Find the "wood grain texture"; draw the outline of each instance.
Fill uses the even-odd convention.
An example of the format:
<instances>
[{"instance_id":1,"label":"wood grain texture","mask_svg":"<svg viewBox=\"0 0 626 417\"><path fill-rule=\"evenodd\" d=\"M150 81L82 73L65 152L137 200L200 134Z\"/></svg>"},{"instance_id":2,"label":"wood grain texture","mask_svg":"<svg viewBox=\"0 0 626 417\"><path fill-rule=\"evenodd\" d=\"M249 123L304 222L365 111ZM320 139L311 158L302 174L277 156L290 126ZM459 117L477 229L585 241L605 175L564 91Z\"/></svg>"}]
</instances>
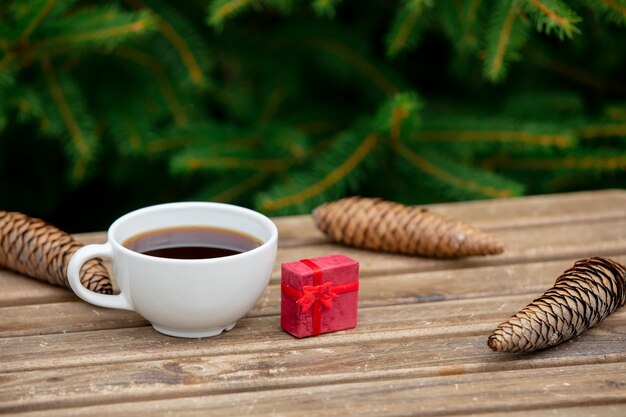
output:
<instances>
[{"instance_id":1,"label":"wood grain texture","mask_svg":"<svg viewBox=\"0 0 626 417\"><path fill-rule=\"evenodd\" d=\"M487 337L503 317L508 317L527 302L528 295L446 301L438 303L413 304L370 308L359 311L359 325L356 329L299 340L293 338L281 330L276 316L243 318L232 331L213 338L188 340L169 337L156 333L151 327L141 327L11 338L0 338L0 349L3 359L0 365L0 372L9 372L82 366L93 364L121 363L159 359L169 359L198 356L229 355L244 352L276 351L280 349L289 350L312 347L327 348L341 344L356 345L371 341L380 341L390 338L403 339L429 338L447 336L453 339L460 335L479 335L483 338L481 351L489 351L486 343ZM625 312L619 311L605 321L614 325L610 328L598 327L612 333L612 337L623 338L623 321Z\"/></svg>"},{"instance_id":2,"label":"wood grain texture","mask_svg":"<svg viewBox=\"0 0 626 417\"><path fill-rule=\"evenodd\" d=\"M77 367L28 372L8 373L2 375L3 392L0 396L0 412L8 412L74 406L85 404L135 401L144 398L190 396L299 387L393 379L411 379L425 377L499 372L594 364L618 363L626 360L626 354L621 347L622 338L594 342L594 355L571 355L571 349L590 349L591 341L576 343L567 350L557 350L542 358L515 360L498 360L484 350L484 339L481 335L457 337L453 342L447 335L428 339L402 340L390 338L386 340L363 342L358 345L338 345L331 348L279 349L269 352L184 358L156 361L145 360L127 363L122 367L115 364ZM94 380L93 375L102 375L106 378ZM30 387L25 393L24 386Z\"/></svg>"},{"instance_id":3,"label":"wood grain texture","mask_svg":"<svg viewBox=\"0 0 626 417\"><path fill-rule=\"evenodd\" d=\"M614 220L626 220L626 190L607 190L555 195L539 196L512 199L443 204L428 206L432 210L487 230L499 229L496 234L508 246L505 254L482 259L444 261L398 255L387 255L330 244L314 224L310 216L293 216L273 219L279 230L279 255L273 275L274 283L279 279L279 263L340 252L361 261L363 275L385 274L420 270L424 271L467 268L484 265L567 258L575 259L581 257L600 255L610 256L624 252L626 240L623 224L606 233ZM51 289L40 283L0 269L0 306L6 306L65 301L73 298L71 291L62 289ZM106 232L75 234L76 239L85 244L106 242ZM595 238L586 247L584 241L590 234ZM594 231L590 225L600 221L600 230ZM587 229L579 239L578 230L586 225ZM530 231L525 229L522 237L519 227L534 227ZM570 223L577 224L578 228L568 232ZM551 237L550 241L540 245L544 236ZM529 231L528 239L518 239L526 236ZM548 230L541 226L551 226Z\"/></svg>"},{"instance_id":4,"label":"wood grain texture","mask_svg":"<svg viewBox=\"0 0 626 417\"><path fill-rule=\"evenodd\" d=\"M626 253L626 217L616 219L582 223L535 226L524 228L500 229L492 233L506 244L506 252L500 255L467 258L458 260L440 260L401 255L395 255L356 249L327 243L300 247L292 247L284 248L278 253L276 266L271 279L275 282L279 280L280 263L307 258L317 257L339 252L356 259L361 264L361 276L383 275L413 271L427 271L460 269L491 265L499 265L559 259L568 259L572 260L592 256L604 256L609 257Z\"/></svg>"},{"instance_id":5,"label":"wood grain texture","mask_svg":"<svg viewBox=\"0 0 626 417\"><path fill-rule=\"evenodd\" d=\"M489 333L501 322L553 285L554 279L580 257L606 255L622 263L626 262L626 191L612 190L483 202L436 205L430 209L489 230L508 243L508 253L480 260L442 261L357 251L327 243L306 215L276 219L281 234L278 263L340 252L358 259L362 265L359 324L356 329L297 340L279 329L278 274L256 306L232 331L209 339L178 339L158 334L133 312L103 309L81 302L72 293L0 270L0 412L19 416L168 415L348 416L457 415L528 417L551 415L612 417L626 415L626 309L619 310L576 339L549 350L521 356L493 353L486 344ZM103 232L78 235L83 242L96 243L105 240Z\"/></svg>"},{"instance_id":6,"label":"wood grain texture","mask_svg":"<svg viewBox=\"0 0 626 417\"><path fill-rule=\"evenodd\" d=\"M359 295L359 305L360 309L378 306L421 303L429 303L450 300L527 294L528 302L539 295L552 285L556 276L562 273L571 264L570 260L542 262L473 268L467 269L412 273L384 276L373 276L361 280ZM4 317L0 325L0 337L35 335L130 327L144 326L148 323L132 311L114 310L97 307L72 298L69 302L19 306L0 308L0 317ZM271 284L247 317L280 315L280 287L276 284ZM614 257L618 262L626 262L626 256Z\"/></svg>"},{"instance_id":7,"label":"wood grain texture","mask_svg":"<svg viewBox=\"0 0 626 417\"><path fill-rule=\"evenodd\" d=\"M84 416L105 414L111 416L139 413L154 416L175 414L185 416L228 415L335 416L339 415L398 416L429 416L510 411L554 407L556 400L562 407L585 406L600 404L626 404L626 363L610 363L525 370L503 371L496 373L487 373L396 379L338 384L325 384L317 386L215 394L196 394L190 397L103 405L82 408L79 414ZM62 409L57 411L47 410L45 415L71 415L73 409Z\"/></svg>"},{"instance_id":8,"label":"wood grain texture","mask_svg":"<svg viewBox=\"0 0 626 417\"><path fill-rule=\"evenodd\" d=\"M448 203L428 205L429 210L468 223L485 230L491 230L503 228L549 225L626 217L626 193L622 190L603 190L562 194L542 195L519 198L492 200L482 200L459 203ZM280 239L283 246L288 246L317 243L324 241L325 237L317 228L310 216L289 216L273 219L279 230Z\"/></svg>"}]
</instances>

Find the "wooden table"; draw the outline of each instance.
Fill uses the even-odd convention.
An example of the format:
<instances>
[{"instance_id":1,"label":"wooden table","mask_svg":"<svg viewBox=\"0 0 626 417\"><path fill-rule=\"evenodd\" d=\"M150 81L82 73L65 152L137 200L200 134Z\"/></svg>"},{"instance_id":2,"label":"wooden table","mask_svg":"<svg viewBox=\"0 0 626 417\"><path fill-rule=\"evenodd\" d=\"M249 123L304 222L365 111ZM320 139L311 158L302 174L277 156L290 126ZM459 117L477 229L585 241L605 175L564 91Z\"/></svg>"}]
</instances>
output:
<instances>
[{"instance_id":1,"label":"wooden table","mask_svg":"<svg viewBox=\"0 0 626 417\"><path fill-rule=\"evenodd\" d=\"M577 339L550 350L525 355L493 353L486 346L487 337L496 326L552 285L558 275L580 258L603 254L626 264L626 190L610 190L493 201L435 205L432 210L463 220L489 231L507 243L505 255L448 261L367 252L328 244L307 215L274 219L280 230L279 255L269 288L252 312L231 331L214 338L185 340L159 335L136 313L99 308L82 302L69 291L44 284L0 270L0 413L38 416L99 415L198 415L237 416L248 415L315 416L338 415L487 415L528 416L549 415L619 417L626 415L626 307ZM355 329L298 340L281 331L279 324L279 263L334 253L342 252L361 262L359 326ZM78 236L86 242L101 242L106 238L103 232Z\"/></svg>"}]
</instances>

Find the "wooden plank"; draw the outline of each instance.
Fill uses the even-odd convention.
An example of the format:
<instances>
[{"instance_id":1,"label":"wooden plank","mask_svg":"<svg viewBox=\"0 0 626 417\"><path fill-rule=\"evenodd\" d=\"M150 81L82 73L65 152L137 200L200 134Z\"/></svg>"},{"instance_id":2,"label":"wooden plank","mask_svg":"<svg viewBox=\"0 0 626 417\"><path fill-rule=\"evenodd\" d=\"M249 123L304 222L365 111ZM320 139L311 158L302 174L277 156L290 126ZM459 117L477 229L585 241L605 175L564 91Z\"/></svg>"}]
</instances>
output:
<instances>
[{"instance_id":1,"label":"wooden plank","mask_svg":"<svg viewBox=\"0 0 626 417\"><path fill-rule=\"evenodd\" d=\"M369 277L362 279L359 292L359 308L378 306L431 302L449 300L527 294L528 302L552 286L557 277L565 270L572 266L572 262L567 260L489 267L485 267L447 271L440 271ZM79 301L0 308L0 337L18 336L143 326L148 324L133 312L101 308ZM280 311L280 285L272 284L266 291L248 317L268 315L278 315ZM613 259L626 264L626 256L620 256Z\"/></svg>"},{"instance_id":2,"label":"wooden plank","mask_svg":"<svg viewBox=\"0 0 626 417\"><path fill-rule=\"evenodd\" d=\"M194 392L192 397L96 405L73 410L81 415L131 415L138 412L152 416L177 414L186 416L229 415L333 416L341 415L396 416L415 415L430 416L540 409L557 406L566 407L615 404L626 405L626 363L598 363L589 365L493 372L398 379L382 379L374 381L358 382L244 392L210 394ZM45 409L46 415L69 415L74 411L68 408L59 410ZM164 386L175 377L177 369L172 366L170 379L162 381ZM127 391L114 389L119 396L126 397ZM228 382L223 382L224 389L228 389Z\"/></svg>"},{"instance_id":3,"label":"wooden plank","mask_svg":"<svg viewBox=\"0 0 626 417\"><path fill-rule=\"evenodd\" d=\"M473 257L455 260L441 260L390 254L362 250L330 244L323 244L300 247L289 247L279 250L272 278L275 283L279 278L281 263L307 258L311 258L339 252L356 259L360 264L361 276L391 274L412 271L432 271L437 270L471 268L482 266L565 259L575 260L581 258L593 256L612 256L626 254L626 217L612 220L593 222L528 227L523 229L503 229L492 233L506 243L506 252L500 255L481 257Z\"/></svg>"},{"instance_id":4,"label":"wooden plank","mask_svg":"<svg viewBox=\"0 0 626 417\"><path fill-rule=\"evenodd\" d=\"M591 221L626 217L626 190L599 190L579 192L521 197L517 198L484 200L426 205L432 211L476 226L485 230ZM319 243L324 240L324 235L316 227L310 215L281 217L273 219L278 228L283 246Z\"/></svg>"},{"instance_id":5,"label":"wooden plank","mask_svg":"<svg viewBox=\"0 0 626 417\"><path fill-rule=\"evenodd\" d=\"M466 415L466 417L543 417L547 416L564 417L624 417L626 414L626 404L623 403L619 404L585 405L580 405L573 407L565 407L559 408L555 405L549 406L545 408L541 408L530 410L527 409L518 411L509 410L500 412L490 412L478 414L474 413Z\"/></svg>"},{"instance_id":6,"label":"wooden plank","mask_svg":"<svg viewBox=\"0 0 626 417\"><path fill-rule=\"evenodd\" d=\"M574 259L569 256L600 250L626 260L623 191L618 192L606 211L591 194L582 199L591 215L564 207L565 216L554 208L562 203L528 204L525 218L510 205L512 220L500 228L496 216L507 210L494 210L490 227L496 234L511 235L518 258L474 259L413 264L405 262L407 258L357 251L368 262L362 279L360 323L357 329L297 341L278 329L278 288L275 280L255 309L230 332L215 338L199 340L176 339L157 334L133 313L101 309L76 301L51 302L59 294L49 294L38 300L30 292L21 306L0 308L0 380L0 413L33 410L27 415L127 414L141 410L151 414L318 415L390 415L497 414L570 410L578 416L583 409L613 413L615 407L625 412L626 310L616 313L582 337L553 349L531 355L493 354L484 343L495 326L545 289ZM281 240L279 256L320 249L319 237L298 234L299 218L292 218L292 225L279 227L298 232ZM477 202L474 213L488 221ZM84 237L96 241L104 236L96 233Z\"/></svg>"},{"instance_id":7,"label":"wooden plank","mask_svg":"<svg viewBox=\"0 0 626 417\"><path fill-rule=\"evenodd\" d=\"M599 255L606 256L614 256L626 254L626 217L614 220L547 226L539 226L520 229L498 230L495 234L507 244L507 251L501 255L453 260L440 260L389 254L360 250L332 244L325 244L280 248L272 277L273 284L279 283L281 263L335 253L343 253L359 261L361 265L361 276L384 275L408 272L467 269L483 266L566 259L571 262L580 258ZM50 291L47 287L43 297L37 297L38 288L48 285L26 279L16 294L11 286L2 282L7 277L6 273L0 273L0 285L6 290L0 296L3 305L23 304L25 287L31 289L30 302L55 302L67 300L67 294L60 294L61 299L50 296Z\"/></svg>"},{"instance_id":8,"label":"wooden plank","mask_svg":"<svg viewBox=\"0 0 626 417\"><path fill-rule=\"evenodd\" d=\"M168 398L183 396L332 384L385 379L411 378L515 370L540 369L550 367L626 362L626 352L623 348L625 334L615 333L613 329L626 325L626 314L598 327L586 337L551 350L532 355L510 355L491 352L486 346L481 320L468 319L459 314L457 318L468 322L457 325L466 328L462 333L448 332L424 338L407 336L400 331L384 339L364 340L359 343L343 343L338 339L334 345L321 348L313 344L305 348L286 347L277 342L272 351L238 353L159 360L151 360L147 354L142 360L119 364L90 365L24 372L4 373L0 379L0 413L42 408L66 407L106 402L133 401L145 398ZM106 379L94 379L94 375L106 375Z\"/></svg>"},{"instance_id":9,"label":"wooden plank","mask_svg":"<svg viewBox=\"0 0 626 417\"><path fill-rule=\"evenodd\" d=\"M213 338L187 340L160 335L148 327L143 327L24 337L10 337L0 339L0 350L2 357L0 372L9 372L91 365L189 357L227 355L239 353L302 349L310 347L327 348L341 344L355 346L367 342L382 341L390 338L407 340L418 338L425 340L435 337L453 337L457 335L482 335L484 342L496 326L529 301L528 295L446 301L436 303L412 304L364 309L359 312L359 326L355 329L298 340L280 330L278 316L267 316L241 319L232 331ZM601 328L624 341L622 323L626 315L626 310L614 313Z\"/></svg>"},{"instance_id":10,"label":"wooden plank","mask_svg":"<svg viewBox=\"0 0 626 417\"><path fill-rule=\"evenodd\" d=\"M0 270L0 307L9 306L35 304L43 302L58 302L69 301L78 299L71 290L43 283L13 272L4 270Z\"/></svg>"},{"instance_id":11,"label":"wooden plank","mask_svg":"<svg viewBox=\"0 0 626 417\"><path fill-rule=\"evenodd\" d=\"M626 190L602 190L530 196L502 199L463 202L463 208L457 203L434 204L427 207L432 210L440 213L475 225L486 230L515 227L520 227L592 221L622 217L626 214Z\"/></svg>"},{"instance_id":12,"label":"wooden plank","mask_svg":"<svg viewBox=\"0 0 626 417\"><path fill-rule=\"evenodd\" d=\"M69 302L38 304L0 308L0 315L3 319L0 323L0 337L33 335L38 334L64 333L143 326L147 326L148 322L132 311L101 308L79 300L73 300Z\"/></svg>"},{"instance_id":13,"label":"wooden plank","mask_svg":"<svg viewBox=\"0 0 626 417\"><path fill-rule=\"evenodd\" d=\"M280 262L289 261L336 252L341 252L360 260L372 260L362 266L364 274L390 273L389 263L399 263L399 272L412 269L427 270L468 267L477 265L507 263L522 259L531 258L539 253L546 259L556 259L559 255L544 250L546 245L538 248L528 245L537 242L530 239L523 240L516 246L520 232L517 228L523 225L528 226L534 225L531 238L540 238L541 232L554 237L550 243L559 246L558 235L573 240L575 231L562 235L562 230L570 228L568 222L582 222L578 227L593 229L594 221L626 218L626 190L614 190L529 197L519 199L454 203L433 206L443 213L483 227L510 229L495 233L509 245L506 255L457 261L443 261L397 256L388 259L385 255L329 244L315 228L309 216L295 216L275 219L281 234L279 257L273 276L277 279ZM74 297L70 292L29 279L21 280L19 275L0 270L0 306L9 306L70 300ZM611 254L618 253L624 246L623 237L618 228L613 237L619 240L615 245L605 242L604 246L589 248L599 253ZM83 243L102 243L107 239L104 232L75 235ZM583 256L579 248L566 245L570 251L561 255L573 257ZM558 222L554 230L545 230L539 226ZM587 233L602 233L602 225L597 232L587 230ZM370 267L374 263L379 266Z\"/></svg>"}]
</instances>

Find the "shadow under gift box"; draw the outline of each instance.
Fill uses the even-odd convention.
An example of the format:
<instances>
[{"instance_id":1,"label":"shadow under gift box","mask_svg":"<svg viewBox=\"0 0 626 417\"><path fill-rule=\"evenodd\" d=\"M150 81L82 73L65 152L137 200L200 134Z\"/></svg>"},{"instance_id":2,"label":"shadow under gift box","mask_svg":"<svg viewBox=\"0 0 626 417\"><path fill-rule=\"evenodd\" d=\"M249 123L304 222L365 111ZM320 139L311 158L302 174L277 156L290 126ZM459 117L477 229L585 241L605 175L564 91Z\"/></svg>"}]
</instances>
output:
<instances>
[{"instance_id":1,"label":"shadow under gift box","mask_svg":"<svg viewBox=\"0 0 626 417\"><path fill-rule=\"evenodd\" d=\"M344 255L337 254L281 264L281 327L289 333L298 338L353 328L357 326L358 300L358 280L359 266L358 262Z\"/></svg>"}]
</instances>

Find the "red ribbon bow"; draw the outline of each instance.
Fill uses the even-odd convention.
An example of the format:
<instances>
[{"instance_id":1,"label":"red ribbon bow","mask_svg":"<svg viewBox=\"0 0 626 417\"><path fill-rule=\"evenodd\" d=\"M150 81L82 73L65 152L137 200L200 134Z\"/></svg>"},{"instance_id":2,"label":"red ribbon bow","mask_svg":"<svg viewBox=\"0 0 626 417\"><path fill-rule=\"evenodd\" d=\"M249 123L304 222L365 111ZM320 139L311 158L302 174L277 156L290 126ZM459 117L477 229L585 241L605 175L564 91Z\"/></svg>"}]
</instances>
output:
<instances>
[{"instance_id":1,"label":"red ribbon bow","mask_svg":"<svg viewBox=\"0 0 626 417\"><path fill-rule=\"evenodd\" d=\"M335 285L331 282L322 283L322 269L310 259L304 259L300 261L313 270L313 286L305 285L302 288L302 292L290 287L286 283L281 283L281 288L283 293L291 297L296 299L296 303L300 305L304 313L313 306L313 315L312 320L313 324L312 335L318 335L321 331L321 319L322 305L328 309L332 308L333 300L337 298L339 294L346 293L358 290L358 281L356 281L341 285Z\"/></svg>"},{"instance_id":2,"label":"red ribbon bow","mask_svg":"<svg viewBox=\"0 0 626 417\"><path fill-rule=\"evenodd\" d=\"M332 308L333 300L339 296L332 290L332 282L327 282L321 285L313 286L305 285L302 289L302 297L295 301L302 306L302 311L304 312L311 308L316 301L319 301L325 307L329 309Z\"/></svg>"}]
</instances>

